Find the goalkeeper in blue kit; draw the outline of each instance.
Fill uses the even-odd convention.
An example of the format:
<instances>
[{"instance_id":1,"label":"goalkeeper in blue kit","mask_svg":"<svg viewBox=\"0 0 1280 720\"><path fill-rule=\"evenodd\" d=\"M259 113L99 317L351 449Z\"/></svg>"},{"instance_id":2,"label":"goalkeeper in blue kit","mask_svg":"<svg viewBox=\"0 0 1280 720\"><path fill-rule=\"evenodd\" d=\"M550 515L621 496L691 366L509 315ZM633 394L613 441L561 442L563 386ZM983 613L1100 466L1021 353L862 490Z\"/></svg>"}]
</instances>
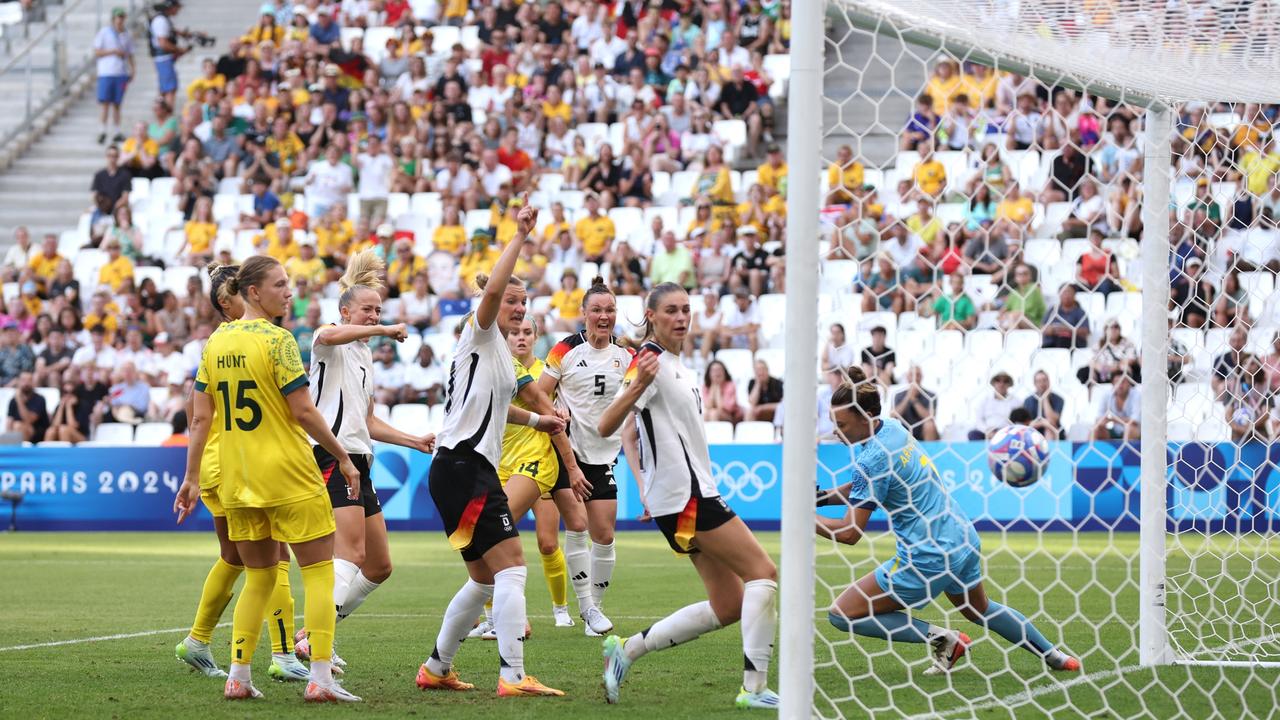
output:
<instances>
[{"instance_id":1,"label":"goalkeeper in blue kit","mask_svg":"<svg viewBox=\"0 0 1280 720\"><path fill-rule=\"evenodd\" d=\"M818 492L817 505L843 504L850 508L843 519L816 516L816 533L853 546L860 540L873 509L884 508L897 541L896 556L855 582L837 598L827 617L834 627L863 636L930 645L934 665L930 673L946 673L964 656L971 641L967 635L911 617L902 610L922 607L942 593L968 619L1040 657L1053 671L1080 672L1080 661L1058 649L1020 612L988 599L982 581L980 541L972 523L950 497L935 466L899 420L882 419L878 386L867 381L859 368L849 371L853 382L842 385L832 394L831 413L837 433L851 448L854 468L852 481L832 490Z\"/></svg>"}]
</instances>

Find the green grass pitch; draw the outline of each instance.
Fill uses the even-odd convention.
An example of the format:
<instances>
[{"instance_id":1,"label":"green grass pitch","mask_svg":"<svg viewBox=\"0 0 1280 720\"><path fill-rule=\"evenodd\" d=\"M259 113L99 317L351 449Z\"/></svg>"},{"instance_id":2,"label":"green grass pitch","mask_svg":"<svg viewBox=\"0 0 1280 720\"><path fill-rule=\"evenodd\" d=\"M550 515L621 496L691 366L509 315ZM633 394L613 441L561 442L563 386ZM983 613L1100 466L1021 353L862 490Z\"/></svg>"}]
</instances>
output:
<instances>
[{"instance_id":1,"label":"green grass pitch","mask_svg":"<svg viewBox=\"0 0 1280 720\"><path fill-rule=\"evenodd\" d=\"M221 699L221 682L194 675L173 658L173 647L184 635L217 544L211 534L16 534L0 536L0 662L5 682L0 694L0 718L293 717L602 718L613 717L710 718L743 716L731 703L741 680L740 634L732 627L686 646L646 657L632 670L616 708L603 704L599 639L584 638L581 628L555 629L530 532L524 536L531 565L528 595L533 634L526 647L527 669L546 683L566 690L567 698L502 700L493 696L497 665L494 643L468 641L459 653L455 666L478 690L462 694L422 693L413 684L416 668L431 648L443 609L465 573L438 533L392 533L395 575L339 628L339 646L350 665L345 684L367 702L355 707L305 707L299 684L281 685L268 680L266 642L258 650L254 681L267 697L261 702L230 704ZM1136 671L1137 535L983 535L990 595L1029 614L1051 640L1060 641L1080 656L1091 679L1065 688L1025 651L1006 653L1004 644L938 604L922 610L921 617L962 629L976 639L971 658L949 677L925 677L924 647L844 637L818 616L816 712L824 716L865 717L867 708L880 718L935 712L947 717L1237 718L1270 716L1276 709L1277 670L1176 667ZM673 556L658 532L620 533L617 570L606 608L621 633L634 632L703 594L689 562ZM818 603L823 604L855 574L861 574L892 553L892 540L882 535L855 549L818 546ZM214 635L215 655L225 668L229 630L221 626ZM780 542L776 533L759 535L776 557ZM1238 591L1248 598L1267 589L1246 583ZM301 614L301 582L295 567L293 585ZM1252 562L1238 547L1232 562ZM1170 572L1187 566L1171 557Z\"/></svg>"}]
</instances>

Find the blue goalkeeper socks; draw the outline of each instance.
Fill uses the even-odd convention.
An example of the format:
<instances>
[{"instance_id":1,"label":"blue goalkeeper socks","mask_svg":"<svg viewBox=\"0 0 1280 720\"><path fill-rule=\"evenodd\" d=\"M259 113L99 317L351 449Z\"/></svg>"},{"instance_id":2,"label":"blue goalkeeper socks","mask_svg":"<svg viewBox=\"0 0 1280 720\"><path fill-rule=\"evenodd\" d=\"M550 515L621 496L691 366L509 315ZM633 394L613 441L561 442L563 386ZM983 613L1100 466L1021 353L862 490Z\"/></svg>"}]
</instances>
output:
<instances>
[{"instance_id":1,"label":"blue goalkeeper socks","mask_svg":"<svg viewBox=\"0 0 1280 720\"><path fill-rule=\"evenodd\" d=\"M1049 656L1054 650L1053 646L1021 612L993 601L989 601L987 610L983 617L985 626L1016 646L1022 647L1041 656Z\"/></svg>"},{"instance_id":2,"label":"blue goalkeeper socks","mask_svg":"<svg viewBox=\"0 0 1280 720\"><path fill-rule=\"evenodd\" d=\"M829 612L828 619L833 626L841 630L863 636L891 640L896 642L927 643L933 628L929 623L913 618L902 612L892 612L851 620L835 612Z\"/></svg>"}]
</instances>

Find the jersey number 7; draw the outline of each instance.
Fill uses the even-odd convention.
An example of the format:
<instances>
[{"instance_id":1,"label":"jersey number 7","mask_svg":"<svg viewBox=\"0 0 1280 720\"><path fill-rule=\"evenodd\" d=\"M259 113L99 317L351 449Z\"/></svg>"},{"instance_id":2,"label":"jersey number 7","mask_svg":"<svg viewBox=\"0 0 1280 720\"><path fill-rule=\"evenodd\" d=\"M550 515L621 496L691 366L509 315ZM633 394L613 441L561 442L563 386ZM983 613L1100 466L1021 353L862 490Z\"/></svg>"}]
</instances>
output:
<instances>
[{"instance_id":1,"label":"jersey number 7","mask_svg":"<svg viewBox=\"0 0 1280 720\"><path fill-rule=\"evenodd\" d=\"M249 411L249 420L235 418L235 424L240 430L248 432L257 428L262 421L262 412L259 403L247 395L248 391L257 389L256 383L250 379L236 382L235 410L245 410ZM223 381L217 384L216 389L221 394L223 402L223 413L225 420L225 431L232 431L232 401L229 382Z\"/></svg>"}]
</instances>

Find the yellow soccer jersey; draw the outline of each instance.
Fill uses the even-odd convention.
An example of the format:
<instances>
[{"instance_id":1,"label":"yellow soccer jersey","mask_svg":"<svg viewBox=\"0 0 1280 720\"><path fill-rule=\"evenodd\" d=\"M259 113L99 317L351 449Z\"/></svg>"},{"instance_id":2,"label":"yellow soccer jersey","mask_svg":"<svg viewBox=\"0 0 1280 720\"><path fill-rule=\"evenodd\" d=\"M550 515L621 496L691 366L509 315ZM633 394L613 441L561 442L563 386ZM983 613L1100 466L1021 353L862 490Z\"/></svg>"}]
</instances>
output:
<instances>
[{"instance_id":1,"label":"yellow soccer jersey","mask_svg":"<svg viewBox=\"0 0 1280 720\"><path fill-rule=\"evenodd\" d=\"M285 396L309 383L294 336L287 331L262 319L225 322L208 340L197 375L196 390L209 393L218 409L221 487L220 498L226 508L271 508L320 495L326 491L306 434L292 416Z\"/></svg>"},{"instance_id":2,"label":"yellow soccer jersey","mask_svg":"<svg viewBox=\"0 0 1280 720\"><path fill-rule=\"evenodd\" d=\"M518 471L519 467L528 462L549 459L554 460L555 454L549 435L526 425L506 424L502 442L502 459L498 477L505 478ZM523 366L516 360L518 379L517 392L530 382L536 382L541 376L545 368L543 361L535 358L534 363L527 368L527 374L518 373ZM530 411L528 404L518 394L512 401L513 406Z\"/></svg>"}]
</instances>

